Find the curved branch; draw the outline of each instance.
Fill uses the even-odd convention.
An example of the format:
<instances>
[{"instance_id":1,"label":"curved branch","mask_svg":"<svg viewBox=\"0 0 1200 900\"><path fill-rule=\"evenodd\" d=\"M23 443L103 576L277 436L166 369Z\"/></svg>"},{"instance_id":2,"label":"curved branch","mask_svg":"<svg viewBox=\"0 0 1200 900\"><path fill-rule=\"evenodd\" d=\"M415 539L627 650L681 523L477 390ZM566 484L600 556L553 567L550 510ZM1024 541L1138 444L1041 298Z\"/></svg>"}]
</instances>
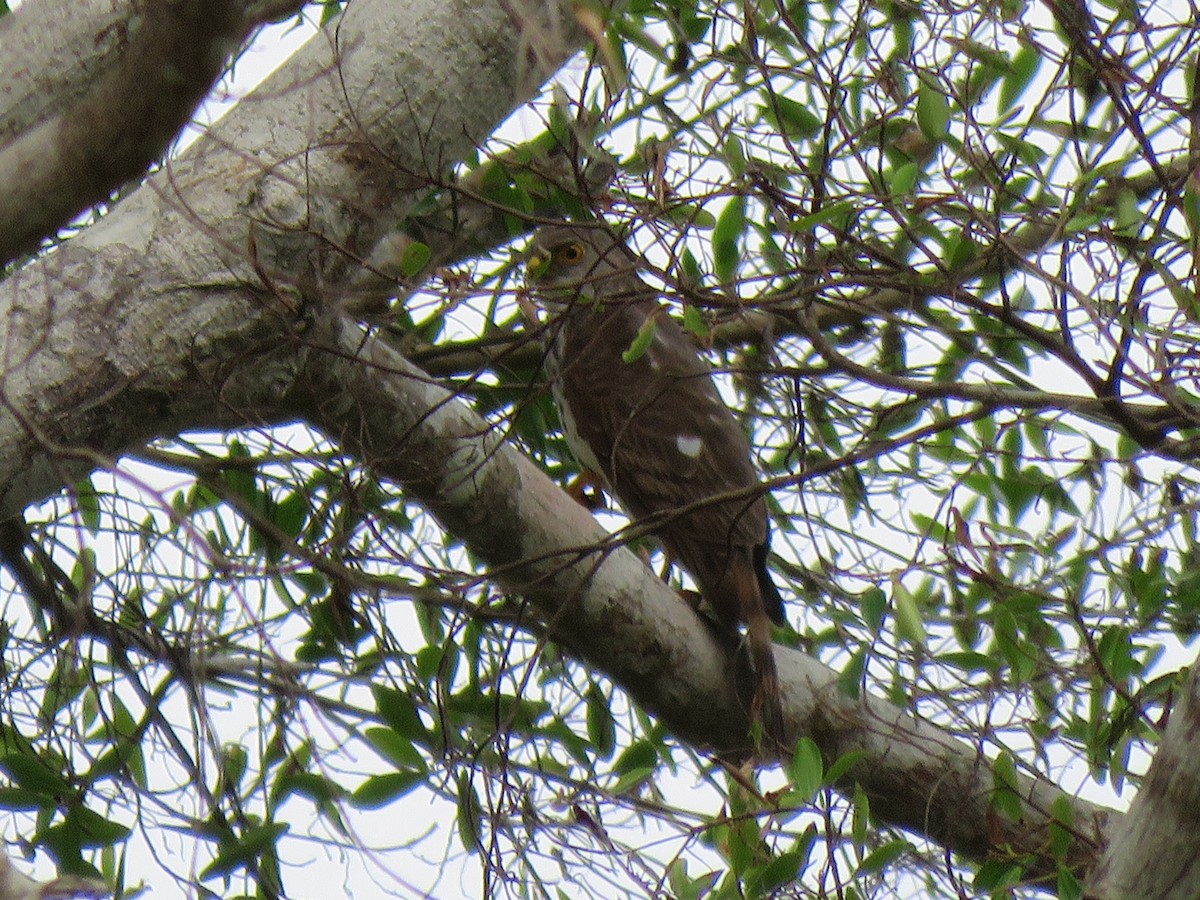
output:
<instances>
[{"instance_id":1,"label":"curved branch","mask_svg":"<svg viewBox=\"0 0 1200 900\"><path fill-rule=\"evenodd\" d=\"M492 577L507 589L524 595L557 642L609 675L684 740L722 752L740 752L747 746L748 720L739 698L740 662L684 601L626 548L613 548L595 520L451 393L384 344L342 319L317 334L329 349L312 352L290 400L304 417L403 487L489 565ZM991 804L997 788L989 761L982 752L874 696L849 697L840 689L838 673L798 651L776 647L788 740L806 736L817 743L829 763L847 754L862 754L842 782L865 790L874 814L976 859L1008 847L1039 860L1030 868L1043 874L1055 872L1061 861L1044 855L1050 828L1068 826L1055 818L1055 804L1068 804L1077 838L1066 863L1080 871L1090 868L1104 839L1109 812L1065 794L1046 779L1022 777L1015 787L1023 810L1020 822L1007 821Z\"/></svg>"},{"instance_id":2,"label":"curved branch","mask_svg":"<svg viewBox=\"0 0 1200 900\"><path fill-rule=\"evenodd\" d=\"M529 73L521 39L503 3L476 3L470 23L439 0L401 6L388 0L356 0L339 22L322 32L186 151L85 232L0 282L0 508L11 515L96 465L95 458L72 447L116 455L162 434L245 422L245 408L221 393L225 370L238 353L258 353L289 335L300 293L327 300L313 285L336 292L348 286L347 263L355 248L370 247L423 193L412 173L437 171L472 152L497 123L532 91L541 72ZM542 31L556 37L560 63L583 42L565 5L541 5ZM276 421L277 410L258 410L259 421Z\"/></svg>"}]
</instances>

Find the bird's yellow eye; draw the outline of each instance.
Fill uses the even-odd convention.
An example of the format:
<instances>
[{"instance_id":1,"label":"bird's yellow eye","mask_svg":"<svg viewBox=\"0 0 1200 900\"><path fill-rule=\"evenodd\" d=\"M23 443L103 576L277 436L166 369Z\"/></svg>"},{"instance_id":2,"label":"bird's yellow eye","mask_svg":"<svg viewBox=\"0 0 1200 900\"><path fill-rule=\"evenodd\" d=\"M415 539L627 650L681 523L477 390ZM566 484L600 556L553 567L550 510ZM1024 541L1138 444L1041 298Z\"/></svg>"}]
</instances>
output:
<instances>
[{"instance_id":1,"label":"bird's yellow eye","mask_svg":"<svg viewBox=\"0 0 1200 900\"><path fill-rule=\"evenodd\" d=\"M554 257L560 262L568 264L574 264L580 262L584 256L584 248L582 244L575 241L562 244L554 250Z\"/></svg>"}]
</instances>

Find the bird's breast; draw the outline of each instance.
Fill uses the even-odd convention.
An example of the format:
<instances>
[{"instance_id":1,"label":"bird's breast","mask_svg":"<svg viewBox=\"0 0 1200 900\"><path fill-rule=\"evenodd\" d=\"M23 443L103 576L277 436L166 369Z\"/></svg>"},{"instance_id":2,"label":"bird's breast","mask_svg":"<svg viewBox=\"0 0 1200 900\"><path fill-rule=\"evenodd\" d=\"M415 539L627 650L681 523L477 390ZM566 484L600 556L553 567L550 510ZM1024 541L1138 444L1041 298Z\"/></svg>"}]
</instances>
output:
<instances>
[{"instance_id":1,"label":"bird's breast","mask_svg":"<svg viewBox=\"0 0 1200 900\"><path fill-rule=\"evenodd\" d=\"M555 336L553 351L548 355L547 370L554 399L559 412L560 422L569 448L582 469L597 476L604 477L605 469L579 428L575 410L565 388L565 375L559 362L565 358L567 339L567 328L561 328Z\"/></svg>"}]
</instances>

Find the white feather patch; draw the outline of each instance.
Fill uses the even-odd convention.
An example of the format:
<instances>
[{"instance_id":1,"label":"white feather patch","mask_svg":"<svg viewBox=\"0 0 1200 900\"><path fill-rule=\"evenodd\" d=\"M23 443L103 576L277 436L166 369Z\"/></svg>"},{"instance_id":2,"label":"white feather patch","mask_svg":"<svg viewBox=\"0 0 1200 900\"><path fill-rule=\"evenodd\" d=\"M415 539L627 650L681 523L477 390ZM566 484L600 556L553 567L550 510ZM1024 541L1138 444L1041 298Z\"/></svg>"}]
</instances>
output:
<instances>
[{"instance_id":1,"label":"white feather patch","mask_svg":"<svg viewBox=\"0 0 1200 900\"><path fill-rule=\"evenodd\" d=\"M697 459L703 450L703 442L701 438L696 436L682 434L676 436L676 445L679 452L690 459Z\"/></svg>"}]
</instances>

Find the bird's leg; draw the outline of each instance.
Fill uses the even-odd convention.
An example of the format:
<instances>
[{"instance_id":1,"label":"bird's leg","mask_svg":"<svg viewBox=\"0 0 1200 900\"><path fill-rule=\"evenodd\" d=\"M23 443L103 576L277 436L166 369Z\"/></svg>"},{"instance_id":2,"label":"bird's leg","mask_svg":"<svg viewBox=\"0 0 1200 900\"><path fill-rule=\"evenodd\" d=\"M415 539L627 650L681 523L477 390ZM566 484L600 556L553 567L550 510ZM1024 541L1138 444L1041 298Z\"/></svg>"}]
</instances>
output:
<instances>
[{"instance_id":1,"label":"bird's leg","mask_svg":"<svg viewBox=\"0 0 1200 900\"><path fill-rule=\"evenodd\" d=\"M728 629L719 622L714 610L707 604L701 592L691 588L676 588L677 595L687 603L707 625L712 626L713 630L724 637L728 635ZM663 547L664 563L659 576L662 581L669 584L671 571L676 565L676 559ZM643 546L638 552L649 567L649 552ZM739 640L735 630L734 637L734 645Z\"/></svg>"},{"instance_id":2,"label":"bird's leg","mask_svg":"<svg viewBox=\"0 0 1200 900\"><path fill-rule=\"evenodd\" d=\"M704 619L709 620L713 618L704 610L704 598L700 591L688 588L679 588L676 592L694 611ZM675 560L670 553L664 550L664 562L659 578L665 583L669 583L671 570L675 565ZM645 561L649 564L648 555Z\"/></svg>"},{"instance_id":3,"label":"bird's leg","mask_svg":"<svg viewBox=\"0 0 1200 900\"><path fill-rule=\"evenodd\" d=\"M584 470L569 482L564 489L568 495L585 508L592 512L606 508L603 496L602 488L603 482L595 473Z\"/></svg>"}]
</instances>

